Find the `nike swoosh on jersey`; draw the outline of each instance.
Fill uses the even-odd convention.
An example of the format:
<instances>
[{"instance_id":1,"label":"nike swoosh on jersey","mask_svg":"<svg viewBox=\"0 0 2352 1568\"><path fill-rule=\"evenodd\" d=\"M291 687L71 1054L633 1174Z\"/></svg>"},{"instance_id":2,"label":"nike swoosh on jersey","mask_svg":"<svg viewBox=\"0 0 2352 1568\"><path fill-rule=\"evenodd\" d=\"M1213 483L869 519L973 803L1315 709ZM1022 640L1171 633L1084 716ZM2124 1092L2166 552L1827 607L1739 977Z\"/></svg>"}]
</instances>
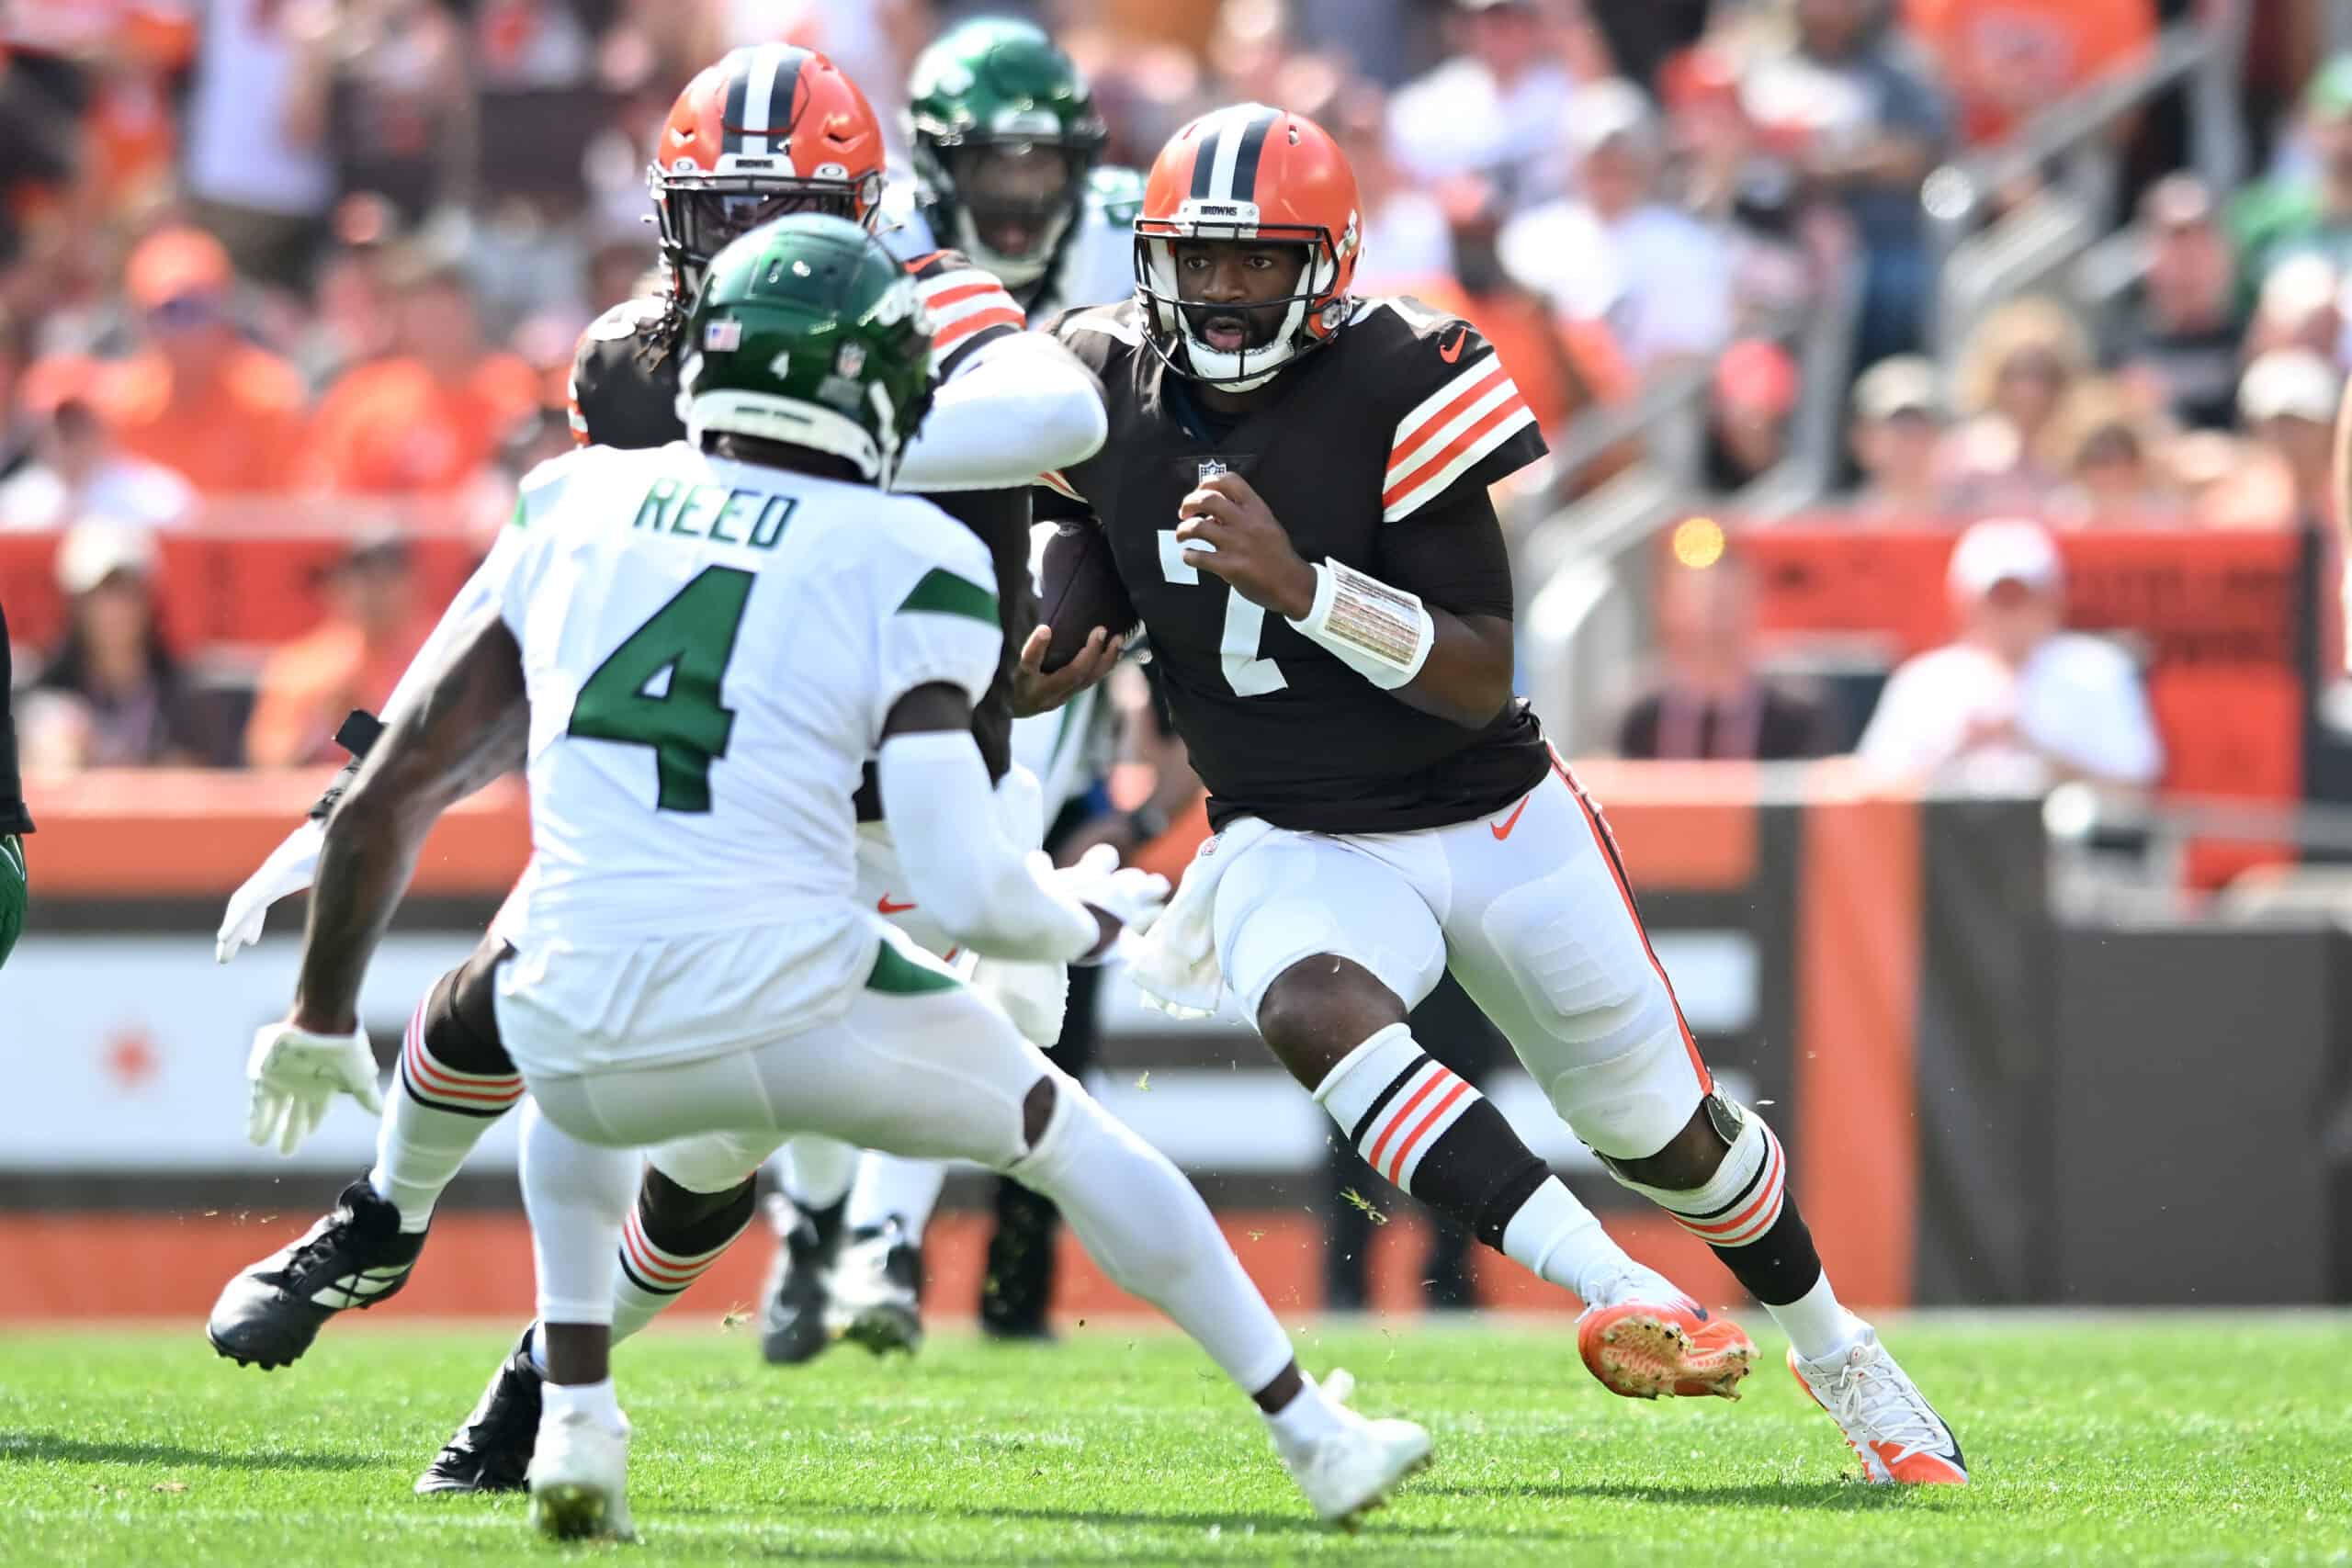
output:
<instances>
[{"instance_id":1,"label":"nike swoosh on jersey","mask_svg":"<svg viewBox=\"0 0 2352 1568\"><path fill-rule=\"evenodd\" d=\"M876 909L879 913L888 916L912 910L919 907L915 902L894 903L887 893L877 900Z\"/></svg>"},{"instance_id":2,"label":"nike swoosh on jersey","mask_svg":"<svg viewBox=\"0 0 2352 1568\"><path fill-rule=\"evenodd\" d=\"M1506 820L1499 825L1489 823L1490 830L1498 841L1505 840L1510 837L1521 815L1532 798L1532 795L1521 800Z\"/></svg>"},{"instance_id":3,"label":"nike swoosh on jersey","mask_svg":"<svg viewBox=\"0 0 2352 1568\"><path fill-rule=\"evenodd\" d=\"M1441 358L1450 365L1458 361L1467 336L1467 327L1456 327L1450 344L1441 345L1439 351Z\"/></svg>"}]
</instances>

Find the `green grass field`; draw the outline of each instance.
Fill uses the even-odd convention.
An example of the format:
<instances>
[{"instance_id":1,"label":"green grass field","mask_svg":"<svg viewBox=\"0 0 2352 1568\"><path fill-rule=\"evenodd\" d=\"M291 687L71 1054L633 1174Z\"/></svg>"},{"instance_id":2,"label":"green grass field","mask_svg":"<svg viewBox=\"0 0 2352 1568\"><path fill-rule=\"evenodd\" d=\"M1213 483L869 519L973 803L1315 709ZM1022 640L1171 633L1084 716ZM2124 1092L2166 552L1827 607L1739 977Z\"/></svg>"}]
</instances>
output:
<instances>
[{"instance_id":1,"label":"green grass field","mask_svg":"<svg viewBox=\"0 0 2352 1568\"><path fill-rule=\"evenodd\" d=\"M1782 1564L2352 1562L2352 1321L2337 1316L1985 1319L1890 1325L1887 1338L1961 1432L1977 1480L1966 1492L1890 1494L1846 1479L1851 1458L1778 1363L1774 1338L1744 1401L1636 1404L1609 1396L1585 1375L1561 1326L1304 1328L1298 1341L1309 1369L1351 1368L1363 1409L1414 1415L1437 1435L1437 1464L1352 1539L1317 1526L1279 1471L1256 1419L1185 1343L1160 1330L1090 1326L1060 1348L1004 1349L955 1337L887 1366L846 1348L795 1373L760 1367L746 1334L651 1336L618 1359L623 1399L637 1426L631 1495L643 1540L623 1557L634 1564L1222 1562ZM330 1335L301 1366L267 1376L216 1359L194 1330L77 1331L0 1337L0 1562L380 1568L550 1561L515 1499L414 1498L409 1483L475 1395L507 1341L493 1332L360 1328Z\"/></svg>"}]
</instances>

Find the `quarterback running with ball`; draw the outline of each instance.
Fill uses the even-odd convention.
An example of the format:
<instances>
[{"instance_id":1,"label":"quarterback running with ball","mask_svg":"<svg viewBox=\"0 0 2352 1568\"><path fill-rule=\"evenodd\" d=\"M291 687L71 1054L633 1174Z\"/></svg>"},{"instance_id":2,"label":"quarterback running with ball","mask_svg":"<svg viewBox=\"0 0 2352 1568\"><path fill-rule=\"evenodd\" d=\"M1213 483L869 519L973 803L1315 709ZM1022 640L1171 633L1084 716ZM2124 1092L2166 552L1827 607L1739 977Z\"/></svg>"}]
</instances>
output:
<instances>
[{"instance_id":1,"label":"quarterback running with ball","mask_svg":"<svg viewBox=\"0 0 2352 1568\"><path fill-rule=\"evenodd\" d=\"M1148 632L1174 723L1210 793L1211 840L1135 965L1144 989L1174 1010L1210 1010L1229 990L1279 1058L1381 1175L1586 1303L1577 1340L1593 1375L1622 1395L1735 1394L1755 1352L1747 1336L1624 1254L1479 1092L1424 1052L1407 1018L1449 969L1609 1172L1705 1242L1792 1337L1791 1364L1879 1482L1964 1482L1960 1445L1867 1325L1838 1303L1796 1204L1781 1145L1760 1116L1718 1091L1645 936L1609 829L1512 688L1512 581L1489 486L1543 455L1534 419L1493 348L1470 323L1400 299L1352 297L1363 221L1354 176L1340 148L1312 120L1259 104L1216 110L1181 130L1153 164L1136 231L1137 299L1061 315L1048 327L1100 376L1110 412L1110 437L1090 459L1055 473L1040 507L1102 533L1125 598Z\"/></svg>"}]
</instances>

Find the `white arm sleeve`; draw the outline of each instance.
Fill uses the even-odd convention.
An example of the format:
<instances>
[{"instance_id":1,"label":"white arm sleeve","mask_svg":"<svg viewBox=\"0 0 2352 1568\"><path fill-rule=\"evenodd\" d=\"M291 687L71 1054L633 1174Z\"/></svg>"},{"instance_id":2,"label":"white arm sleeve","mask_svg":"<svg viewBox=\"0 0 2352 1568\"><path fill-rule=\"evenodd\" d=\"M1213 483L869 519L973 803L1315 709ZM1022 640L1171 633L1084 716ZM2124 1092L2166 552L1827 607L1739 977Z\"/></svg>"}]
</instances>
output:
<instances>
[{"instance_id":1,"label":"white arm sleeve","mask_svg":"<svg viewBox=\"0 0 2352 1568\"><path fill-rule=\"evenodd\" d=\"M904 457L893 488L904 491L942 491L1009 488L1032 484L1043 473L1082 462L1100 449L1107 435L1107 418L1099 384L1072 354L1041 333L1021 333L984 344L939 389L926 420Z\"/></svg>"},{"instance_id":2,"label":"white arm sleeve","mask_svg":"<svg viewBox=\"0 0 2352 1568\"><path fill-rule=\"evenodd\" d=\"M879 748L877 773L884 809L913 899L961 943L986 956L1065 963L1085 955L1100 941L1100 924L1086 906L1046 885L1023 847L1007 838L978 749L968 732L931 731L893 736Z\"/></svg>"}]
</instances>

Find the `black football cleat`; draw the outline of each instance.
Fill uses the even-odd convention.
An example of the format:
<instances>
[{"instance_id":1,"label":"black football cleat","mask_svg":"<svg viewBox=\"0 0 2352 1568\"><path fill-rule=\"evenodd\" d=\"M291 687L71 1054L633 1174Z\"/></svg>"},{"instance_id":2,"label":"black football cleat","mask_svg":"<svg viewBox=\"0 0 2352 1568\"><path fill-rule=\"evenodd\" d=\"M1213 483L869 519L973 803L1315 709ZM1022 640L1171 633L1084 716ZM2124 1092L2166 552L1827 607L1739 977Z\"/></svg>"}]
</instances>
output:
<instances>
[{"instance_id":1,"label":"black football cleat","mask_svg":"<svg viewBox=\"0 0 2352 1568\"><path fill-rule=\"evenodd\" d=\"M414 1483L415 1494L519 1492L525 1489L541 1416L543 1376L530 1360L534 1325L526 1328L520 1340L491 1381L475 1409Z\"/></svg>"},{"instance_id":2,"label":"black football cleat","mask_svg":"<svg viewBox=\"0 0 2352 1568\"><path fill-rule=\"evenodd\" d=\"M334 1209L295 1242L243 1270L225 1286L208 1320L207 1337L220 1355L269 1371L300 1359L329 1318L350 1308L365 1309L394 1295L402 1287L424 1247L426 1232L401 1233L396 1206L377 1195L364 1178L345 1189Z\"/></svg>"},{"instance_id":3,"label":"black football cleat","mask_svg":"<svg viewBox=\"0 0 2352 1568\"><path fill-rule=\"evenodd\" d=\"M771 1215L779 1222L780 1237L763 1298L761 1351L770 1364L798 1365L812 1359L831 1344L832 1337L826 1325L831 1272L842 1243L842 1202L807 1213L797 1212L784 1198L771 1198ZM792 1217L788 1228L780 1224L786 1214Z\"/></svg>"},{"instance_id":4,"label":"black football cleat","mask_svg":"<svg viewBox=\"0 0 2352 1568\"><path fill-rule=\"evenodd\" d=\"M910 1242L896 1218L854 1232L844 1244L831 1275L831 1300L827 1312L828 1327L837 1336L860 1345L878 1356L895 1350L911 1354L920 1348L923 1336L920 1309L922 1270L920 1244Z\"/></svg>"}]
</instances>

